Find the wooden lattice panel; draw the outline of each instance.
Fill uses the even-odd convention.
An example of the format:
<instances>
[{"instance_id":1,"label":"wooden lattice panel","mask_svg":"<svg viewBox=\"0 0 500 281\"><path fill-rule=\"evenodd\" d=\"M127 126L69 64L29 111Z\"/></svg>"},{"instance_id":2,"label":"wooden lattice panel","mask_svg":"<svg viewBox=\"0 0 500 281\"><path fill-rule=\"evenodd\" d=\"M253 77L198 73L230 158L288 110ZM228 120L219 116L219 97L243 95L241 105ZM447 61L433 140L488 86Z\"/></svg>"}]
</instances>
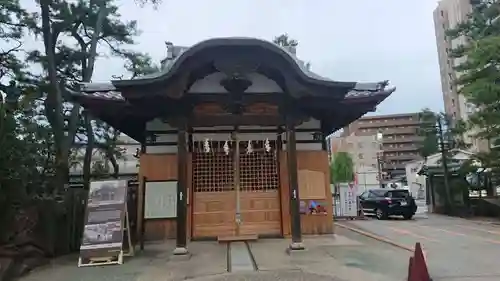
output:
<instances>
[{"instance_id":1,"label":"wooden lattice panel","mask_svg":"<svg viewBox=\"0 0 500 281\"><path fill-rule=\"evenodd\" d=\"M228 143L230 150L228 154L223 149L225 142L212 141L210 144L210 151L205 153L204 142L197 142L194 144L193 163L193 184L195 192L217 192L234 190L233 143ZM274 149L268 152L264 148L264 141L252 141L252 147L253 149L251 153L247 152L248 142L240 142L240 191L278 190L279 182L276 153ZM276 144L270 143L271 147L274 148Z\"/></svg>"},{"instance_id":2,"label":"wooden lattice panel","mask_svg":"<svg viewBox=\"0 0 500 281\"><path fill-rule=\"evenodd\" d=\"M231 154L226 155L223 149L224 142L210 142L210 152L204 152L204 142L194 142L193 164L193 186L195 192L218 192L234 190L233 173L233 159Z\"/></svg>"},{"instance_id":3,"label":"wooden lattice panel","mask_svg":"<svg viewBox=\"0 0 500 281\"><path fill-rule=\"evenodd\" d=\"M265 151L264 146L264 141L252 141L253 152L249 153L246 152L247 143L245 142L240 144L242 147L240 157L240 191L258 191L277 190L279 183L276 154L276 152L273 148L270 152ZM271 143L271 148L275 147L274 143Z\"/></svg>"}]
</instances>

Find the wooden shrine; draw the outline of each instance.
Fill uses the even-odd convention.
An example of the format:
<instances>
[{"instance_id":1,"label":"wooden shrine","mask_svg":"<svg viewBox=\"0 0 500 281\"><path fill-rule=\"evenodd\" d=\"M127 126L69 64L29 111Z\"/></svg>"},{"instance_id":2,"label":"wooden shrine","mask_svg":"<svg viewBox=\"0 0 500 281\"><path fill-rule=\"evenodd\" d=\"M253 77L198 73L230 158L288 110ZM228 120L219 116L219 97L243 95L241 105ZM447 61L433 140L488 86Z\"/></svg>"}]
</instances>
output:
<instances>
[{"instance_id":1,"label":"wooden shrine","mask_svg":"<svg viewBox=\"0 0 500 281\"><path fill-rule=\"evenodd\" d=\"M367 112L371 111L394 91L386 81L374 83L339 82L322 77L310 71L290 52L272 43L252 38L218 38L201 42L183 52L176 59L166 62L162 72L130 80L116 80L106 84L83 84L79 93L73 93L73 98L93 114L141 143L140 174L142 180L142 201L150 204L139 209L153 215L152 204L162 205L175 204L175 208L165 208L165 214L137 221L146 239L176 238L177 244L176 254L187 254L187 242L191 239L226 239L230 237L292 237L291 249L303 249L302 234L333 233L333 218L326 136L359 118ZM172 194L148 196L147 182L165 182L164 192ZM307 207L313 201L322 203L322 209L317 211ZM143 200L149 196L152 201Z\"/></svg>"}]
</instances>

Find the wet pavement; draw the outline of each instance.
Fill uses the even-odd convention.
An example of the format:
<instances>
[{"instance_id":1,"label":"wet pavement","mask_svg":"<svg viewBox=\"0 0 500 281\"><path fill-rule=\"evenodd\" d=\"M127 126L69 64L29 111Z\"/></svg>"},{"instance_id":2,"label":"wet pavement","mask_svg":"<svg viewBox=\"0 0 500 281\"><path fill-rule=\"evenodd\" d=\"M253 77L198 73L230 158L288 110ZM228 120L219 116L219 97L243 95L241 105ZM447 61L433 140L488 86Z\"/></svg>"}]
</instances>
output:
<instances>
[{"instance_id":1,"label":"wet pavement","mask_svg":"<svg viewBox=\"0 0 500 281\"><path fill-rule=\"evenodd\" d=\"M424 217L417 216L414 220L408 221L397 219L392 219L383 221L373 220L344 222L344 224L356 227L407 247L413 247L417 241L422 244L428 263L431 275L434 281L444 280L463 281L469 280L482 281L500 281L500 267L498 261L500 254L500 226L495 224L479 223L463 219L430 214Z\"/></svg>"},{"instance_id":2,"label":"wet pavement","mask_svg":"<svg viewBox=\"0 0 500 281\"><path fill-rule=\"evenodd\" d=\"M307 250L289 255L285 251L290 242L288 239L264 239L248 243L259 271L227 273L227 245L214 242L191 242L188 247L193 256L188 260L181 260L171 259L171 253L174 247L174 241L159 243L148 244L145 251L125 260L124 265L118 265L78 268L76 255L66 257L54 260L50 266L38 269L19 280L24 281L106 281L110 280L133 281L171 281L182 280L233 281L242 280L267 281L282 280L293 281L297 280L338 281L393 281L404 280L406 272L409 252L393 247L389 247L385 244L339 228L336 235L312 236L303 237Z\"/></svg>"}]
</instances>

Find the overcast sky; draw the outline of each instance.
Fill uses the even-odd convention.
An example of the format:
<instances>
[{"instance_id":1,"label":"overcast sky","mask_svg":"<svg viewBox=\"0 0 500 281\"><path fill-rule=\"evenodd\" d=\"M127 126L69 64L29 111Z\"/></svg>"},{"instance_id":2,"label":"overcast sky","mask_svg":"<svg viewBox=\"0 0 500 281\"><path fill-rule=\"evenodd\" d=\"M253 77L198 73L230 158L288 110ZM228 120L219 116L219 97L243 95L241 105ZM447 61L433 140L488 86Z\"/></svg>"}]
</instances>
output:
<instances>
[{"instance_id":1,"label":"overcast sky","mask_svg":"<svg viewBox=\"0 0 500 281\"><path fill-rule=\"evenodd\" d=\"M274 36L284 33L299 41L298 56L303 60L311 62L312 70L331 79L342 81L373 81L390 80L392 85L397 86L397 91L379 106L377 114L416 112L425 107L440 111L443 107L432 14L438 0L236 0L164 0L157 10L150 7L140 8L131 0L121 0L120 11L125 19L136 19L142 32L136 48L148 53L158 61L166 55L164 42L168 40L177 45L190 46L202 40L215 37L242 36L272 40ZM123 73L121 62L101 58L96 67L93 81L103 81L111 79L111 75Z\"/></svg>"}]
</instances>

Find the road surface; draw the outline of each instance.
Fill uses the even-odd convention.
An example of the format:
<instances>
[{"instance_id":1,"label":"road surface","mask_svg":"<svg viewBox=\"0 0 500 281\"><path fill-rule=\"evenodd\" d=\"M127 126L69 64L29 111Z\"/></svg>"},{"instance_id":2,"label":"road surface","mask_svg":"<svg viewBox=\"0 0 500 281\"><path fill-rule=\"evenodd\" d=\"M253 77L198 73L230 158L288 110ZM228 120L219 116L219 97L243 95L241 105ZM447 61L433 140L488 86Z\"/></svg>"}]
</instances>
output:
<instances>
[{"instance_id":1,"label":"road surface","mask_svg":"<svg viewBox=\"0 0 500 281\"><path fill-rule=\"evenodd\" d=\"M429 215L417 215L414 220L407 221L400 219L393 219L382 221L371 219L363 221L355 221L344 223L388 239L401 245L413 247L416 242L421 242L425 252L431 274L434 281L444 280L448 281L500 281L500 226L491 224L475 222L463 219L429 214Z\"/></svg>"},{"instance_id":2,"label":"road surface","mask_svg":"<svg viewBox=\"0 0 500 281\"><path fill-rule=\"evenodd\" d=\"M145 251L137 251L136 256L127 258L123 265L98 266L77 268L77 254L54 259L49 266L39 268L19 280L22 281L177 281L181 280L202 281L302 281L306 280L323 281L395 281L406 280L407 263L410 253L397 247L387 247L385 243L339 228L336 235L303 236L307 250L289 255L284 251L290 244L290 239L260 239L249 244L258 271L237 271L227 272L227 262L229 257L227 245L213 241L193 241L187 245L192 255L189 260L172 258L171 254L175 246L175 240L171 239L163 242L147 243Z\"/></svg>"}]
</instances>

